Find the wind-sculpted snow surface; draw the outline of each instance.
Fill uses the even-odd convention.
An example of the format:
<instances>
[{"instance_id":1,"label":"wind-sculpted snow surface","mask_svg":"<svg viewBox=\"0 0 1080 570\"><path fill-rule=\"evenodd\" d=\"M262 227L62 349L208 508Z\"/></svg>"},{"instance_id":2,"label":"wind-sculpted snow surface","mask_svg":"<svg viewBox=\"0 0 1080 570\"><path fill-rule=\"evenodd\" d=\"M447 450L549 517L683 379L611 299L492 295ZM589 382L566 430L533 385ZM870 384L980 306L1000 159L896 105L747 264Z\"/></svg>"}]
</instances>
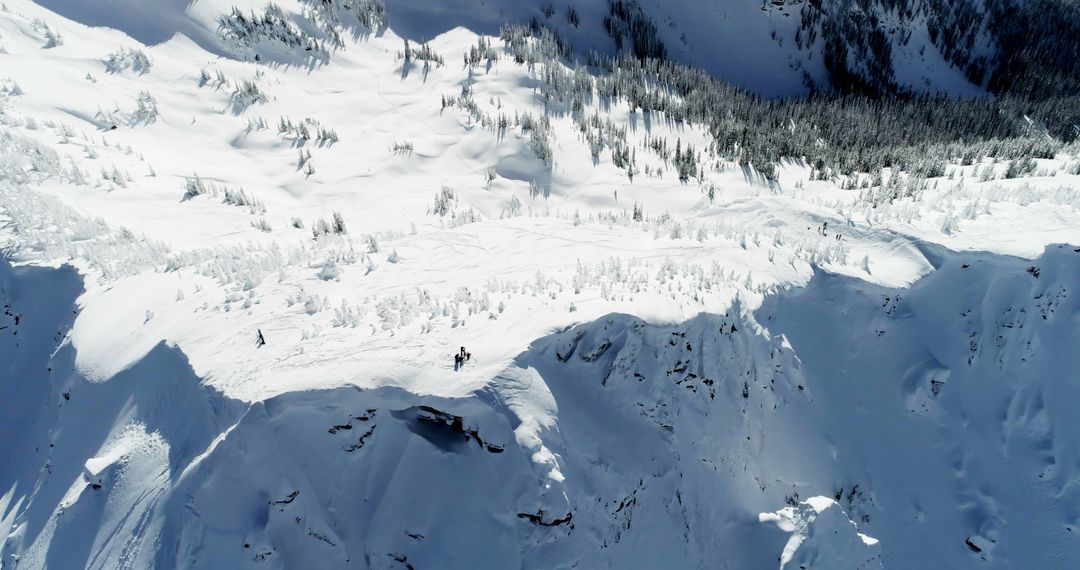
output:
<instances>
[{"instance_id":1,"label":"wind-sculpted snow surface","mask_svg":"<svg viewBox=\"0 0 1080 570\"><path fill-rule=\"evenodd\" d=\"M399 390L361 391L351 388L290 394L247 406L204 387L177 349L161 345L128 369L100 382L89 382L74 371L74 350L66 337L82 282L72 269L12 268L5 260L0 268L0 291L5 311L0 323L5 398L2 405L0 530L3 535L3 567L36 568L259 567L258 562L328 568L349 566L387 567L408 556L425 566L468 567L481 560L503 567L520 565L516 543L493 535L514 529L516 500L532 482L528 458L515 446L505 417L477 399L453 402L430 399L417 408L418 397Z\"/></svg>"},{"instance_id":2,"label":"wind-sculpted snow surface","mask_svg":"<svg viewBox=\"0 0 1080 570\"><path fill-rule=\"evenodd\" d=\"M830 409L814 426L830 439L827 451L836 466L847 465L864 475L860 483L869 534L881 540L887 567L963 567L977 560L989 567L1066 568L1076 559L1078 519L1077 472L1080 437L1070 405L1080 394L1076 373L1080 360L1074 348L1080 338L1076 287L1080 280L1080 247L1051 245L1039 259L1025 260L982 254L950 254L940 251L926 251L939 268L907 290L888 290L825 274L817 275L803 292L770 298L756 314L775 332L786 335L801 360L813 407Z\"/></svg>"},{"instance_id":3,"label":"wind-sculpted snow surface","mask_svg":"<svg viewBox=\"0 0 1080 570\"><path fill-rule=\"evenodd\" d=\"M748 323L739 317L702 316L673 328L649 325L628 317L612 316L537 343L518 363L548 382L558 408L558 437L549 440L578 528L595 519L604 552L596 558L626 564L678 559L686 568L724 560L733 568L763 567L776 557L777 545L752 520L786 502L796 507L800 496L826 495L839 502L861 531L880 540L882 561L887 568L968 567L1066 567L1077 555L1077 435L1069 408L1080 390L1075 381L1077 329L1076 283L1080 282L1080 250L1054 245L1034 263L991 255L926 252L941 267L909 289L884 289L848 278L819 272L806 288L769 297Z\"/></svg>"},{"instance_id":4,"label":"wind-sculpted snow surface","mask_svg":"<svg viewBox=\"0 0 1080 570\"><path fill-rule=\"evenodd\" d=\"M4 396L0 411L0 530L4 568L148 567L154 559L160 533L166 528L170 489L183 479L183 472L237 416L241 407L201 384L180 352L161 343L135 364L103 382L90 382L75 369L75 351L67 335L78 311L75 300L82 291L82 280L72 268L13 267L0 257L0 297L4 311L0 318L0 349Z\"/></svg>"},{"instance_id":5,"label":"wind-sculpted snow surface","mask_svg":"<svg viewBox=\"0 0 1080 570\"><path fill-rule=\"evenodd\" d=\"M371 567L586 567L873 568L1065 568L1078 552L1077 435L1069 408L1080 390L1069 372L1077 367L1079 250L1054 245L1034 263L992 255L927 251L939 268L907 290L883 288L821 272L806 287L771 296L752 316L736 305L728 315L703 315L677 325L657 325L616 314L538 340L482 390L463 398L421 397L396 388L343 388L286 394L244 405L203 387L178 350L163 345L111 379L90 383L73 370L74 350L65 337L82 286L68 269L2 268L5 378L2 511L4 567Z\"/></svg>"},{"instance_id":6,"label":"wind-sculpted snow surface","mask_svg":"<svg viewBox=\"0 0 1080 570\"><path fill-rule=\"evenodd\" d=\"M1077 434L1069 408L1080 388L1075 382L1077 329L1076 283L1080 283L1080 252L1070 246L1052 246L1034 263L1000 256L926 251L941 267L909 289L887 289L821 272L805 288L769 297L749 323L738 317L702 316L673 328L650 325L616 315L537 343L518 365L533 370L549 384L558 408L558 445L552 449L579 529L590 519L610 525L597 536L605 550L597 559L627 563L680 559L683 567L724 560L733 568L766 566L779 549L752 520L786 502L796 506L800 496L833 496L862 532L881 540L881 560L887 568L968 567L1066 567L1077 555Z\"/></svg>"}]
</instances>

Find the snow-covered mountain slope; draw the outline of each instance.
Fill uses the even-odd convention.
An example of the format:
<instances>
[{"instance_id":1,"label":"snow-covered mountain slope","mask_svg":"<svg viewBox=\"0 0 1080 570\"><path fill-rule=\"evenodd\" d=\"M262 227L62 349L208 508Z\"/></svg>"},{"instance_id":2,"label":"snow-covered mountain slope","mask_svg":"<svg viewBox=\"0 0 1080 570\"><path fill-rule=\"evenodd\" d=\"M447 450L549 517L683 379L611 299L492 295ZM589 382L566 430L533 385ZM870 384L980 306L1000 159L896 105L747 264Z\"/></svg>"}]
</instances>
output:
<instances>
[{"instance_id":1,"label":"snow-covered mountain slope","mask_svg":"<svg viewBox=\"0 0 1080 570\"><path fill-rule=\"evenodd\" d=\"M965 158L922 180L893 171L822 179L805 160L786 158L771 181L754 164L731 162L711 151L709 127L641 110L614 96L559 101L548 78L592 85L589 72L554 62L516 62L524 47L483 34L544 7L509 5L521 14L475 9L465 3L283 2L275 8L255 0L142 3L117 1L105 12L66 0L7 1L0 13L0 302L0 565L4 568L566 567L895 568L1068 567L1077 555L1076 441L1067 407L1075 398L1078 253L1061 243L1080 243L1080 165L1074 145L1047 159ZM605 5L580 5L579 41L602 44ZM460 368L451 357L461 346L473 356ZM769 66L789 63L764 51Z\"/></svg>"},{"instance_id":2,"label":"snow-covered mountain slope","mask_svg":"<svg viewBox=\"0 0 1080 570\"><path fill-rule=\"evenodd\" d=\"M713 1L676 0L672 1L647 0L621 3L624 13L651 22L665 57L703 68L737 85L768 95L804 94L813 84L823 88L829 81L819 49L800 50L793 39L800 22L797 9L771 5L765 10L757 0ZM466 1L446 2L433 9L427 0L404 0L387 4L390 19L405 23L393 31L418 41L432 38L459 26L478 33L497 36L500 27L507 22L527 22L534 18L550 26L582 53L592 50L602 53L614 53L615 45L605 26L605 19L619 21L607 0L586 0L570 2L493 2L481 4ZM624 47L632 52L630 35L624 30ZM931 75L952 75L947 65Z\"/></svg>"},{"instance_id":3,"label":"snow-covered mountain slope","mask_svg":"<svg viewBox=\"0 0 1080 570\"><path fill-rule=\"evenodd\" d=\"M538 341L482 389L464 398L421 397L393 388L290 392L247 406L203 387L178 351L160 345L127 370L101 383L80 376L70 342L45 362L27 362L63 334L79 285L70 270L4 269L5 304L14 315L34 315L5 340L6 375L30 380L10 398L18 437L4 439L5 451L25 472L6 471L6 562L28 567L254 567L274 566L469 567L656 566L757 568L796 561L809 568L1068 567L1077 554L1077 443L1069 408L1078 395L1073 377L1078 310L1073 290L1080 277L1080 251L1055 245L1033 263L986 254L935 254L942 266L907 290L876 287L856 279L819 274L805 288L771 297L752 315L701 316L675 326L655 326L626 315L612 315ZM40 306L55 306L53 321Z\"/></svg>"},{"instance_id":4,"label":"snow-covered mountain slope","mask_svg":"<svg viewBox=\"0 0 1080 570\"><path fill-rule=\"evenodd\" d=\"M622 49L634 53L631 28L650 26L659 50L654 54L703 69L736 85L769 96L803 95L813 89L827 89L832 81L825 62L826 47L817 21L804 17L802 1L714 0L645 0L633 1L577 0L570 2L441 2L434 6L428 0L402 0L387 3L387 10L396 33L415 41L426 41L458 26L480 34L498 35L499 27L508 22L526 22L535 19L554 29L579 52L613 53L617 49L613 38L619 35ZM961 68L946 60L930 38L925 17L902 17L898 11L868 3L870 12L881 16L880 26L887 31L890 48L886 64L890 67L889 80L900 86L920 92L944 92L962 95L982 93L982 87L966 78ZM853 46L847 64L856 74L863 74L870 55ZM844 13L846 2L825 2L824 8Z\"/></svg>"},{"instance_id":5,"label":"snow-covered mountain slope","mask_svg":"<svg viewBox=\"0 0 1080 570\"><path fill-rule=\"evenodd\" d=\"M814 88L827 89L831 81L825 62L825 42L821 37L819 22L805 18L802 2L766 2L747 0L701 2L697 0L610 2L606 0L577 0L570 2L473 2L462 0L434 3L429 0L396 0L386 4L386 14L394 23L394 33L416 42L428 41L458 27L495 37L506 22L542 21L560 34L581 53L614 53L617 49L613 37L620 34L625 50L633 52L630 27L648 21L665 57L704 69L734 84L770 96L802 95ZM83 2L68 0L41 0L39 4L86 25L116 28L143 44L154 45L165 43L179 32L214 54L224 54L229 48L221 46L213 32L220 7L208 2L169 1L151 8L146 3L129 0ZM964 76L963 70L946 60L929 36L925 17L906 17L871 3L870 12L880 18L880 26L888 31L890 51L886 56L892 82L917 91L942 92L965 95L979 93L983 90ZM857 74L866 74L867 59L874 57L853 44L847 65ZM825 3L822 9L843 12L844 2ZM263 2L233 2L238 6L261 10ZM357 1L344 3L362 7L370 3Z\"/></svg>"},{"instance_id":6,"label":"snow-covered mountain slope","mask_svg":"<svg viewBox=\"0 0 1080 570\"><path fill-rule=\"evenodd\" d=\"M826 65L826 42L820 19L811 18L803 1L713 0L644 0L632 1L578 0L571 2L494 2L478 5L471 2L448 2L433 10L427 0L405 0L387 3L390 19L406 23L395 31L415 40L425 40L458 26L495 36L503 23L537 20L554 29L580 52L612 53L614 36L619 35L624 49L634 53L631 28L649 26L659 49L650 54L701 68L736 85L769 96L804 95L812 89L828 89L832 81ZM863 27L883 29L890 50L883 56L888 69L885 77L890 83L919 92L946 92L962 96L983 93L982 86L966 78L962 68L947 60L931 39L925 15L914 15L885 3L864 2L866 13L876 18L857 20ZM856 75L869 76L867 67L876 56L868 46L858 45L861 38L851 37L845 65ZM832 17L850 12L863 13L863 7L845 1L811 3ZM992 52L991 46L976 46L980 52Z\"/></svg>"}]
</instances>

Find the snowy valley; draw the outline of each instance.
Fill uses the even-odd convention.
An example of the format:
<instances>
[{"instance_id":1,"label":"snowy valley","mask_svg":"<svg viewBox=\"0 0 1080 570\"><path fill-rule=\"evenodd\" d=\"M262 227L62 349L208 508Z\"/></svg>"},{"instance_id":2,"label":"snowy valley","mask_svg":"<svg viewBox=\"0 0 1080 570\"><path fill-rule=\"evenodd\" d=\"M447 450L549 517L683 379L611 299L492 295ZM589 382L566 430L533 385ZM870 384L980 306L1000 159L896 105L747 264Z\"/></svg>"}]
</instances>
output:
<instances>
[{"instance_id":1,"label":"snowy valley","mask_svg":"<svg viewBox=\"0 0 1080 570\"><path fill-rule=\"evenodd\" d=\"M1007 35L954 52L938 28L955 12L870 12L892 51L846 46L841 74L831 42L855 17L835 25L838 2L495 2L382 0L3 0L0 23L0 569L13 568L1072 568L1080 558L1080 432L1070 409L1080 391L1080 147L1075 93L1031 95L1041 86L1004 87L988 61L1010 69ZM890 95L822 95L840 80Z\"/></svg>"}]
</instances>

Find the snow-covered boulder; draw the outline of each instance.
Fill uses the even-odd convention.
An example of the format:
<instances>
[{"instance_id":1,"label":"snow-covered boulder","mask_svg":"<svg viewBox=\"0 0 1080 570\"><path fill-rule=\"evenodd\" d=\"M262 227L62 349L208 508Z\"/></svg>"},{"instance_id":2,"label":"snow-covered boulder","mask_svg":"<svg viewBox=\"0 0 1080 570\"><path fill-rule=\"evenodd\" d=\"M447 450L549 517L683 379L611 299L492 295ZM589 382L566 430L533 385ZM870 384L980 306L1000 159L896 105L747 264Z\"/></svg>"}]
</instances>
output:
<instances>
[{"instance_id":1,"label":"snow-covered boulder","mask_svg":"<svg viewBox=\"0 0 1080 570\"><path fill-rule=\"evenodd\" d=\"M773 524L790 536L780 557L780 569L797 568L801 570L819 569L838 570L863 570L882 567L879 541L861 533L836 501L828 497L816 496L772 513L759 514L759 522Z\"/></svg>"}]
</instances>

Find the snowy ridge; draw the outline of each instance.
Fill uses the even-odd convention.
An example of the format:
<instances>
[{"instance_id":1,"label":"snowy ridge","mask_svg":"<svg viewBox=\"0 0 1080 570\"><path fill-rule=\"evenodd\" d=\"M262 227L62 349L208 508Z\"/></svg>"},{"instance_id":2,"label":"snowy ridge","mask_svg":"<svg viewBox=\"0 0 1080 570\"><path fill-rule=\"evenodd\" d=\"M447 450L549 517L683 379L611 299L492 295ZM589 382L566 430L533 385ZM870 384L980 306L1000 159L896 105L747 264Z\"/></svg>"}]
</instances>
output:
<instances>
[{"instance_id":1,"label":"snowy ridge","mask_svg":"<svg viewBox=\"0 0 1080 570\"><path fill-rule=\"evenodd\" d=\"M1077 337L1074 286L1080 276L1080 251L1055 246L1033 264L988 255L946 255L941 268L909 289L877 289L847 278L820 275L805 289L770 297L754 315L704 316L675 327L657 327L620 314L543 339L475 396L463 399L421 398L396 389L342 389L287 394L246 406L203 389L176 351L162 347L107 383L88 382L70 373L73 349L66 341L47 364L54 379L50 394L25 395L22 422L54 425L32 454L44 462L37 487L14 486L5 499L24 506L3 548L30 566L207 566L258 567L263 560L334 567L363 559L370 567L390 567L404 559L416 567L492 563L502 566L621 565L672 562L687 568L722 561L731 567L766 567L784 550L783 561L816 559L824 567L864 568L877 554L857 554L854 527L881 540L881 560L886 567L967 566L975 561L1005 568L1020 560L1058 568L1074 553L1077 432L1067 427L1076 389L1061 372L1078 363L1061 359ZM54 300L55 290L30 288L35 276L5 268L5 302L21 315L41 296ZM6 361L21 362L51 329L21 326L18 348L8 339ZM816 493L834 495L838 506L812 504L758 519L756 514ZM780 530L818 528L794 542L771 530L774 521ZM835 524L849 525L842 543L819 537ZM4 441L28 449L34 439ZM160 382L168 369L177 380Z\"/></svg>"}]
</instances>

